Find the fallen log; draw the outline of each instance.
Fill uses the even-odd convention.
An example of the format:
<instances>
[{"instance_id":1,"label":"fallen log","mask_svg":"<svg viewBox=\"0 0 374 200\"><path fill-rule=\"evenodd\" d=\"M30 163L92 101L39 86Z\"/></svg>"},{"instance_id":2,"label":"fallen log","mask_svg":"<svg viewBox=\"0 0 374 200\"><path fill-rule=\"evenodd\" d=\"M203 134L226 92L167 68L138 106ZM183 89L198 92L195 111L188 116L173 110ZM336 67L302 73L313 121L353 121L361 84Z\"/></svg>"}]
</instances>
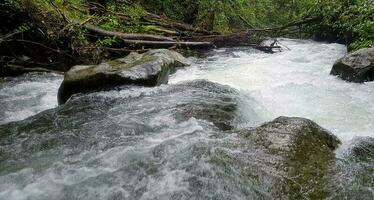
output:
<instances>
[{"instance_id":1,"label":"fallen log","mask_svg":"<svg viewBox=\"0 0 374 200\"><path fill-rule=\"evenodd\" d=\"M151 27L153 26L149 27L151 31L160 33L172 36L177 36L180 34L177 31L173 30L171 30L163 28L157 27Z\"/></svg>"},{"instance_id":2,"label":"fallen log","mask_svg":"<svg viewBox=\"0 0 374 200\"><path fill-rule=\"evenodd\" d=\"M179 48L198 49L209 49L216 48L214 47L216 46L209 42L190 42L170 41L156 41L136 40L130 40L124 39L123 41L125 45L134 48L138 49L141 48L152 48L150 49L157 48L169 48L174 47Z\"/></svg>"},{"instance_id":3,"label":"fallen log","mask_svg":"<svg viewBox=\"0 0 374 200\"><path fill-rule=\"evenodd\" d=\"M279 51L283 48L280 46L267 46L255 45L251 45L253 46L249 46L251 47L258 50L268 53L275 53L275 51L273 50L278 49Z\"/></svg>"},{"instance_id":4,"label":"fallen log","mask_svg":"<svg viewBox=\"0 0 374 200\"><path fill-rule=\"evenodd\" d=\"M149 22L156 25L171 29L173 29L178 32L182 34L191 35L208 35L217 34L217 33L199 28L197 28L189 24L187 24L169 19L169 18L164 17L151 13L147 12L145 16L143 16L141 20Z\"/></svg>"},{"instance_id":5,"label":"fallen log","mask_svg":"<svg viewBox=\"0 0 374 200\"><path fill-rule=\"evenodd\" d=\"M239 32L241 33L237 33L222 35L213 35L199 36L187 37L181 38L186 40L204 42L208 42L214 45L219 48L222 47L228 47L243 46L238 44L250 44L250 37L248 32Z\"/></svg>"},{"instance_id":6,"label":"fallen log","mask_svg":"<svg viewBox=\"0 0 374 200\"><path fill-rule=\"evenodd\" d=\"M83 25L84 28L93 33L105 36L115 37L114 36L118 37L122 39L136 40L140 40L159 41L174 41L173 38L163 36L147 34L129 33L118 32L110 31L105 30L95 26L89 25Z\"/></svg>"}]
</instances>

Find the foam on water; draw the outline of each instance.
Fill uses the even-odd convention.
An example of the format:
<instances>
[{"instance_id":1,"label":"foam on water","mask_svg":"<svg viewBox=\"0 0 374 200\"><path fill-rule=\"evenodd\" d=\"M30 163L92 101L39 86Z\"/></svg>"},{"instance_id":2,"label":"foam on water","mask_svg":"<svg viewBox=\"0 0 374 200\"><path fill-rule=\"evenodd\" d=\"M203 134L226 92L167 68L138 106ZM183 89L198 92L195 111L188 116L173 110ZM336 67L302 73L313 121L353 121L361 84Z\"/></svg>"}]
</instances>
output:
<instances>
[{"instance_id":1,"label":"foam on water","mask_svg":"<svg viewBox=\"0 0 374 200\"><path fill-rule=\"evenodd\" d=\"M53 199L254 199L271 199L272 179L247 179L252 169L254 175L269 174L279 177L267 162L260 159L263 155L255 149L252 143L233 133L221 132L211 122L193 117L184 118L176 114L186 111L183 105L218 106L230 95L240 110L235 117L239 119L237 126L254 126L282 115L310 118L331 131L345 141L355 136L373 136L374 124L374 83L359 84L349 83L328 75L333 62L346 53L344 45L284 39L280 41L292 50L274 54L267 54L249 49L219 49L207 58L201 59L192 58L193 65L179 71L171 77L171 84L153 88L132 87L74 97L67 105L45 112L41 115L13 124L2 125L3 130L11 130L14 137L6 137L11 142L5 142L0 156L9 155L1 158L0 173L0 200ZM56 95L63 76L39 74L20 77L0 82L0 124L15 120L20 120L57 105ZM176 83L195 79L206 79L233 87L237 90L202 81L195 81L181 85ZM270 163L276 162L273 157L268 157ZM350 179L349 175L342 174L343 179Z\"/></svg>"},{"instance_id":2,"label":"foam on water","mask_svg":"<svg viewBox=\"0 0 374 200\"><path fill-rule=\"evenodd\" d=\"M57 92L59 87L62 80L62 76L61 75L42 73L37 73L33 74L29 74L18 77L2 79L0 81L0 125L8 122L21 120L36 114L44 110L57 106Z\"/></svg>"},{"instance_id":3,"label":"foam on water","mask_svg":"<svg viewBox=\"0 0 374 200\"><path fill-rule=\"evenodd\" d=\"M343 140L349 140L356 136L369 136L374 137L374 83L359 84L346 82L329 74L333 64L337 59L345 55L346 51L345 46L338 44L328 44L311 41L285 39L281 39L280 43L291 49L275 54L270 54L242 49L234 50L230 49L217 51L215 55L202 59L197 59L192 66L179 71L173 75L170 82L175 83L186 80L197 79L205 79L227 85L236 88L252 97L250 105L257 110L260 117L259 122L269 121L279 116L292 116L309 118L328 129Z\"/></svg>"}]
</instances>

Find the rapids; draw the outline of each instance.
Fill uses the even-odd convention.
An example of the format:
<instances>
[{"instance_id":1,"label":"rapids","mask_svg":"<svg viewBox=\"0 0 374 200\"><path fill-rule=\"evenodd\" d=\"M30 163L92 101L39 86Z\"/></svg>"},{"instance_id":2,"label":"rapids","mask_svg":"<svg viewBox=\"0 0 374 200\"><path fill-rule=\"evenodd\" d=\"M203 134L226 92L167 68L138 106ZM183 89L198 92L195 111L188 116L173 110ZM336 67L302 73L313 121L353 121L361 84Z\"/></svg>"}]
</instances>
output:
<instances>
[{"instance_id":1,"label":"rapids","mask_svg":"<svg viewBox=\"0 0 374 200\"><path fill-rule=\"evenodd\" d=\"M58 89L62 81L62 76L53 74L27 74L16 78L11 77L3 79L0 79L0 125L8 122L21 120L36 114L40 112L57 106L57 102L56 98Z\"/></svg>"},{"instance_id":2,"label":"rapids","mask_svg":"<svg viewBox=\"0 0 374 200\"><path fill-rule=\"evenodd\" d=\"M269 155L242 137L235 130L257 126L280 116L304 117L313 120L336 135L344 143L338 151L336 168L339 173L319 189L329 192L309 191L303 192L327 196L331 199L370 199L374 196L373 159L372 150L363 148L368 155L359 150L354 152L365 162L349 160L351 144L358 142L354 137L374 136L374 82L362 84L348 83L329 75L333 62L347 52L345 46L301 40L281 39L280 43L290 49L276 54L267 54L248 48L219 49L208 53L200 58L190 58L193 62L192 66L180 69L170 77L169 84L154 88L124 87L115 90L75 96L63 106L57 106L56 94L63 76L42 74L32 74L15 78L1 79L0 85L0 200L100 199L258 199L291 198L293 194L285 192L282 187L283 174L273 168L279 157ZM226 121L232 121L234 126L231 132L223 129L230 129ZM364 139L370 146L374 143L372 139Z\"/></svg>"},{"instance_id":3,"label":"rapids","mask_svg":"<svg viewBox=\"0 0 374 200\"><path fill-rule=\"evenodd\" d=\"M330 44L302 40L281 39L280 43L291 49L275 54L268 54L247 49L220 49L206 59L196 59L193 66L180 70L172 76L170 83L177 83L181 81L197 79L204 79L230 86L237 89L251 97L250 102L251 106L257 108L257 113L260 117L258 121L262 123L273 119L279 116L287 116L304 117L314 121L331 131L343 141L347 141L356 136L367 136L374 137L374 82L359 84L346 82L329 74L333 64L337 59L344 56L346 52L345 46L338 44Z\"/></svg>"}]
</instances>

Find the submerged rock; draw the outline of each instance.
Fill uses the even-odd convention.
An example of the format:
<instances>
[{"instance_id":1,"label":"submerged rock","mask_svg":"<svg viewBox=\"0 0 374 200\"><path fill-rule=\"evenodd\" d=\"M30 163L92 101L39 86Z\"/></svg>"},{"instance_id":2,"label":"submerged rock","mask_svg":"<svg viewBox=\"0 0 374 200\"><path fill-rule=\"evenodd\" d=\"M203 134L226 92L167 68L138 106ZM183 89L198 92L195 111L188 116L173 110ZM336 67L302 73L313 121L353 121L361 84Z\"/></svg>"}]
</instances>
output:
<instances>
[{"instance_id":1,"label":"submerged rock","mask_svg":"<svg viewBox=\"0 0 374 200\"><path fill-rule=\"evenodd\" d=\"M342 58L337 61L334 65L331 71L331 75L336 75L343 79L348 81L361 83L368 81L374 81L374 47L372 48L364 48L349 54Z\"/></svg>"},{"instance_id":2,"label":"submerged rock","mask_svg":"<svg viewBox=\"0 0 374 200\"><path fill-rule=\"evenodd\" d=\"M337 161L336 170L338 173L333 177L333 181L337 184L334 185L335 192L334 199L345 199L366 200L370 200L374 199L374 190L373 192L374 184L374 138L370 137L355 137L346 148L342 149L342 154Z\"/></svg>"},{"instance_id":3,"label":"submerged rock","mask_svg":"<svg viewBox=\"0 0 374 200\"><path fill-rule=\"evenodd\" d=\"M7 148L5 144L16 144L15 140L22 134L31 140L24 140L18 150L27 154L33 151L41 151L46 148L56 148L63 144L77 148L83 148L91 146L96 139L89 136L95 133L104 136L111 140L121 140L117 138L122 134L129 135L140 135L149 133L158 129L168 127L168 123L164 124L164 120L174 123L187 121L192 118L199 120L209 126L225 130L232 128L238 101L238 95L237 91L225 86L201 80L174 85L168 85L158 88L129 87L119 91L110 91L76 96L65 104L54 109L48 110L25 120L0 126L0 162L4 152L14 152L11 147ZM106 142L100 139L98 143Z\"/></svg>"},{"instance_id":4,"label":"submerged rock","mask_svg":"<svg viewBox=\"0 0 374 200\"><path fill-rule=\"evenodd\" d=\"M340 143L331 133L309 120L301 118L280 117L259 127L238 130L234 128L238 107L242 98L236 90L214 83L202 80L197 80L174 85L165 85L155 88L150 88L135 86L124 86L116 90L92 93L87 95L75 95L65 104L22 121L0 125L0 198L11 199L16 190L25 198L38 199L40 193L31 193L17 188L38 186L38 190L48 199L114 199L277 199L324 199L331 196L331 172L336 161L334 151Z\"/></svg>"},{"instance_id":5,"label":"submerged rock","mask_svg":"<svg viewBox=\"0 0 374 200\"><path fill-rule=\"evenodd\" d=\"M236 192L231 193L223 191L217 193L214 186L221 182L220 187L229 182L237 179L227 180L225 176L215 175L215 169L202 168L203 165L210 166L209 161L215 147L216 139L223 129L231 128L237 110L238 92L231 88L207 81L199 80L175 85L165 85L155 88L132 86L124 86L119 90L105 91L82 95L75 95L66 103L54 109L48 110L25 120L6 124L0 126L0 199L14 199L12 195L21 187L32 187L36 185L40 193L32 193L22 190L19 194L28 199L39 199L41 193L46 199L185 199L195 199L201 196L208 198L214 196L230 199L236 196ZM211 181L201 183L202 176Z\"/></svg>"},{"instance_id":6,"label":"submerged rock","mask_svg":"<svg viewBox=\"0 0 374 200\"><path fill-rule=\"evenodd\" d=\"M59 104L65 103L73 94L80 93L84 93L111 88L122 85L127 85L132 84L146 86L156 86L168 82L168 75L175 70L176 67L184 66L189 64L189 61L180 54L176 52L164 49L160 49L158 50L151 50L143 54L133 53L124 58L102 63L98 65L76 66L69 70L65 75L64 80L61 85L58 94L58 100Z\"/></svg>"},{"instance_id":7,"label":"submerged rock","mask_svg":"<svg viewBox=\"0 0 374 200\"><path fill-rule=\"evenodd\" d=\"M366 162L370 163L371 162L374 166L374 138L370 137L357 137L359 138L355 138L350 149L349 148L348 157L351 159L361 162Z\"/></svg>"},{"instance_id":8,"label":"submerged rock","mask_svg":"<svg viewBox=\"0 0 374 200\"><path fill-rule=\"evenodd\" d=\"M93 93L86 95L76 95L67 103L22 121L0 125L0 198L11 199L16 190L24 198L37 199L39 194L17 189L21 187L37 187L46 199L114 199L298 199L302 198L321 199L328 197L330 193L326 188L330 185L329 179L331 166L335 163L334 150L340 143L333 135L310 120L299 118L280 117L257 128L235 130L233 124L241 97L236 90L208 81L199 80L173 85L166 85L156 88L132 87L123 87L119 90Z\"/></svg>"}]
</instances>

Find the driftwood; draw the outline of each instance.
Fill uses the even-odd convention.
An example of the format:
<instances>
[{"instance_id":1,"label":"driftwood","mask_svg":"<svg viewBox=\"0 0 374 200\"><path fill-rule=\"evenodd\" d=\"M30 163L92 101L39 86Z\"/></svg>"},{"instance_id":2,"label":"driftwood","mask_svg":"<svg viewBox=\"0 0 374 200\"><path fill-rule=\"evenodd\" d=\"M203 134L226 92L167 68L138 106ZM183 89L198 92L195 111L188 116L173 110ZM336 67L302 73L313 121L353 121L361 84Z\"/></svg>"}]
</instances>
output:
<instances>
[{"instance_id":1,"label":"driftwood","mask_svg":"<svg viewBox=\"0 0 374 200\"><path fill-rule=\"evenodd\" d=\"M273 29L251 29L248 31L243 31L238 33L226 34L215 33L202 29L198 29L188 24L171 20L167 18L150 13L145 13L147 14L141 19L152 26L151 30L162 34L172 36L168 37L159 35L131 33L125 33L113 31L108 31L95 26L84 23L78 23L83 27L87 29L91 34L103 36L115 36L123 40L116 46L122 46L134 50L161 48L175 48L198 49L207 49L224 47L245 46L252 47L259 50L270 53L274 52L273 50L282 48L279 46L262 46L251 43L251 33L255 32L270 31ZM275 30L279 28L285 28L297 25L302 22L297 23L293 23L285 26L274 28ZM128 17L125 13L118 14L124 19ZM304 20L303 23L311 20Z\"/></svg>"},{"instance_id":2,"label":"driftwood","mask_svg":"<svg viewBox=\"0 0 374 200\"><path fill-rule=\"evenodd\" d=\"M180 33L174 30L166 29L167 28L154 27L150 27L150 29L154 32L156 32L172 36L176 36L180 35Z\"/></svg>"},{"instance_id":3,"label":"driftwood","mask_svg":"<svg viewBox=\"0 0 374 200\"><path fill-rule=\"evenodd\" d=\"M208 42L214 45L219 48L221 47L225 47L244 46L238 44L244 44L249 45L250 43L249 38L250 40L250 36L248 32L241 32L239 33L228 34L222 35L212 35L202 36L184 37L183 39L189 40L197 42L197 41L204 42Z\"/></svg>"},{"instance_id":4,"label":"driftwood","mask_svg":"<svg viewBox=\"0 0 374 200\"><path fill-rule=\"evenodd\" d=\"M209 35L216 34L215 32L209 31L199 28L194 27L191 25L182 22L178 22L165 17L160 16L152 13L147 12L145 16L141 18L145 21L153 24L167 28L170 28L175 30L181 34L181 35L185 34L186 35Z\"/></svg>"},{"instance_id":5,"label":"driftwood","mask_svg":"<svg viewBox=\"0 0 374 200\"><path fill-rule=\"evenodd\" d=\"M258 50L268 53L272 53L276 52L273 50L277 50L279 51L283 48L280 46L267 46L255 45L251 45L253 46L249 46L251 47Z\"/></svg>"},{"instance_id":6,"label":"driftwood","mask_svg":"<svg viewBox=\"0 0 374 200\"><path fill-rule=\"evenodd\" d=\"M111 37L115 36L121 38L121 39L138 40L161 41L174 41L173 38L163 36L147 34L129 33L118 32L110 31L105 30L95 26L89 25L83 25L84 28L93 33L105 36L109 36Z\"/></svg>"},{"instance_id":7,"label":"driftwood","mask_svg":"<svg viewBox=\"0 0 374 200\"><path fill-rule=\"evenodd\" d=\"M208 49L215 48L215 47L212 43L208 42L190 42L170 41L155 41L135 40L123 40L124 44L127 46L134 48L169 48L174 47L192 49Z\"/></svg>"}]
</instances>

